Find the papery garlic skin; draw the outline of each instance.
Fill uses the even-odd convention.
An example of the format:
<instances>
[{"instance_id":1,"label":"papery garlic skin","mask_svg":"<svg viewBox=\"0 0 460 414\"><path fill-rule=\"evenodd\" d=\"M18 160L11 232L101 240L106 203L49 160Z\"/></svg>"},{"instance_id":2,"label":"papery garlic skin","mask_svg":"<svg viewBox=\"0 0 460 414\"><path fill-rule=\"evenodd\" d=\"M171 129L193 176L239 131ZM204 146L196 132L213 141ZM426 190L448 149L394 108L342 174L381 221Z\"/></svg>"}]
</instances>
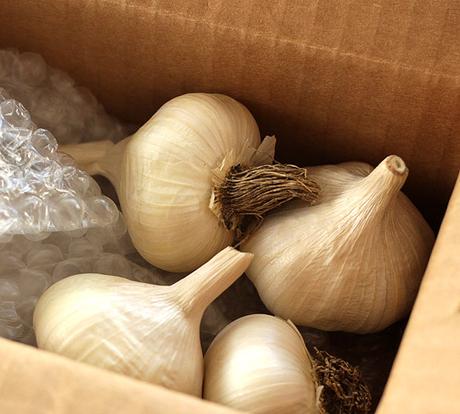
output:
<instances>
[{"instance_id":1,"label":"papery garlic skin","mask_svg":"<svg viewBox=\"0 0 460 414\"><path fill-rule=\"evenodd\" d=\"M231 248L226 248L198 270L171 286L157 286L128 280L120 277L95 274L83 274L69 277L55 284L40 298L34 313L34 324L38 347L73 359L196 396L201 396L203 376L203 358L199 334L200 322L204 311L209 304L244 272L252 259L252 255L239 252Z\"/></svg>"},{"instance_id":2,"label":"papery garlic skin","mask_svg":"<svg viewBox=\"0 0 460 414\"><path fill-rule=\"evenodd\" d=\"M262 226L243 246L242 250L254 253L256 258L247 272L267 308L276 315L292 320L296 324L327 330L339 330L362 333L379 331L408 314L412 305L434 241L433 232L421 215L405 195L399 191L406 179L408 171L402 159L396 156L389 156L374 170L365 163L346 163L333 166L322 166L309 168L311 177L317 181L322 190L319 201L315 206L306 207L300 203L295 203L266 218Z\"/></svg>"},{"instance_id":3,"label":"papery garlic skin","mask_svg":"<svg viewBox=\"0 0 460 414\"><path fill-rule=\"evenodd\" d=\"M315 414L320 412L317 406L316 385L311 361L302 338L293 325L279 318L267 315L258 314L243 317L231 323L219 333L212 343L205 356L205 378L203 395L205 399L247 412L259 414Z\"/></svg>"}]
</instances>

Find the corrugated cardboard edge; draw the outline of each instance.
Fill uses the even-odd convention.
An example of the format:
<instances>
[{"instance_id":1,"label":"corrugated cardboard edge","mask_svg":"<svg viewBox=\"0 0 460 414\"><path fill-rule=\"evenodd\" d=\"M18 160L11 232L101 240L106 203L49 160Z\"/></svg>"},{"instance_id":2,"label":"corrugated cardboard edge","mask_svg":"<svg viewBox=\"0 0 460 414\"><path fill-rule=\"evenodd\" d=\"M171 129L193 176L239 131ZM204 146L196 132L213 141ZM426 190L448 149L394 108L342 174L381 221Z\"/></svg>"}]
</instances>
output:
<instances>
[{"instance_id":1,"label":"corrugated cardboard edge","mask_svg":"<svg viewBox=\"0 0 460 414\"><path fill-rule=\"evenodd\" d=\"M459 176L444 219L414 307L377 414L412 413L422 414L427 413L460 413L460 242L460 176Z\"/></svg>"},{"instance_id":2,"label":"corrugated cardboard edge","mask_svg":"<svg viewBox=\"0 0 460 414\"><path fill-rule=\"evenodd\" d=\"M0 339L0 413L5 414L145 414L187 414L191 413L210 414L238 414L237 412L220 406L156 386L144 383L106 371L81 364L50 353L12 342L4 339Z\"/></svg>"}]
</instances>

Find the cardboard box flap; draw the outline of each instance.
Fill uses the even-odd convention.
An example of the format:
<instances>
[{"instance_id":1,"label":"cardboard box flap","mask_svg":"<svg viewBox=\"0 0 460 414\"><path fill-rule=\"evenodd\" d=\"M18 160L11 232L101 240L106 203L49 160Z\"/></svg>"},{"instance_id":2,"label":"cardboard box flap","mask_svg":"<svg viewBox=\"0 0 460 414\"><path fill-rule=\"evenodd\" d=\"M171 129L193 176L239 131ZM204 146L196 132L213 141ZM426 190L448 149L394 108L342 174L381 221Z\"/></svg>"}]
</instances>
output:
<instances>
[{"instance_id":1,"label":"cardboard box flap","mask_svg":"<svg viewBox=\"0 0 460 414\"><path fill-rule=\"evenodd\" d=\"M311 164L358 159L376 164L388 154L396 153L405 159L411 171L406 191L434 224L441 218L460 166L460 141L457 136L460 125L460 16L457 1L444 2L364 0L346 2L335 0L319 1L265 0L213 1L198 0L186 1L116 0L50 1L46 3L17 0L2 5L0 20L0 47L12 46L41 53L54 65L67 71L81 83L89 87L115 115L142 123L165 101L178 94L193 91L214 91L226 93L244 102L252 110L264 133L277 135L279 139L278 159L301 164Z\"/></svg>"},{"instance_id":2,"label":"cardboard box flap","mask_svg":"<svg viewBox=\"0 0 460 414\"><path fill-rule=\"evenodd\" d=\"M0 339L0 413L5 414L72 414L186 414L192 413L209 414L238 414L238 412L192 397L96 368L75 362L53 354L38 350L31 352L31 347Z\"/></svg>"},{"instance_id":3,"label":"cardboard box flap","mask_svg":"<svg viewBox=\"0 0 460 414\"><path fill-rule=\"evenodd\" d=\"M460 369L460 216L460 175L453 194L426 272L386 388L377 414L410 413L459 413Z\"/></svg>"}]
</instances>

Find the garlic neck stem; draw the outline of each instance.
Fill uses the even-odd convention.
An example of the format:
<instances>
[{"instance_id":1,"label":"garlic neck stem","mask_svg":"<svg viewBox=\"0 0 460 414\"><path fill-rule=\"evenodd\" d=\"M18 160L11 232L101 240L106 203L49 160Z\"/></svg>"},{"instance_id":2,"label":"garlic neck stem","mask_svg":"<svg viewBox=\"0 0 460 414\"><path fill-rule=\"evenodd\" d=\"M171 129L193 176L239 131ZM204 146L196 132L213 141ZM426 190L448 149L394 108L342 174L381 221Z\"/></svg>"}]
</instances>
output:
<instances>
[{"instance_id":1,"label":"garlic neck stem","mask_svg":"<svg viewBox=\"0 0 460 414\"><path fill-rule=\"evenodd\" d=\"M391 155L386 158L366 177L353 189L360 194L360 203L362 208L366 210L383 213L388 205L396 196L406 181L408 174L408 170L403 160L399 156Z\"/></svg>"},{"instance_id":2,"label":"garlic neck stem","mask_svg":"<svg viewBox=\"0 0 460 414\"><path fill-rule=\"evenodd\" d=\"M117 188L120 177L120 169L124 150L129 139L129 137L116 144L108 140L85 143L59 146L59 151L71 156L76 162L79 168L83 169L91 175L101 175L107 178Z\"/></svg>"},{"instance_id":3,"label":"garlic neck stem","mask_svg":"<svg viewBox=\"0 0 460 414\"><path fill-rule=\"evenodd\" d=\"M237 230L236 240L240 240L247 236L248 230L252 229L247 219L260 222L265 214L277 207L293 199L301 199L311 205L317 200L319 193L319 186L307 175L307 169L287 164L269 164L248 168L244 168L240 165L233 166L219 185L214 188L210 204L210 208L222 222L228 230Z\"/></svg>"},{"instance_id":4,"label":"garlic neck stem","mask_svg":"<svg viewBox=\"0 0 460 414\"><path fill-rule=\"evenodd\" d=\"M227 247L198 269L172 286L177 290L180 303L186 314L197 314L201 316L206 308L224 291L235 281L240 277L249 265L253 257L252 253L242 253L230 247Z\"/></svg>"},{"instance_id":5,"label":"garlic neck stem","mask_svg":"<svg viewBox=\"0 0 460 414\"><path fill-rule=\"evenodd\" d=\"M82 167L85 166L85 170L92 175L101 173L97 169L97 163L102 160L114 145L114 143L108 140L92 142L77 144L65 145L59 146L59 151L71 156L76 161L77 165ZM93 173L89 170L95 171Z\"/></svg>"}]
</instances>

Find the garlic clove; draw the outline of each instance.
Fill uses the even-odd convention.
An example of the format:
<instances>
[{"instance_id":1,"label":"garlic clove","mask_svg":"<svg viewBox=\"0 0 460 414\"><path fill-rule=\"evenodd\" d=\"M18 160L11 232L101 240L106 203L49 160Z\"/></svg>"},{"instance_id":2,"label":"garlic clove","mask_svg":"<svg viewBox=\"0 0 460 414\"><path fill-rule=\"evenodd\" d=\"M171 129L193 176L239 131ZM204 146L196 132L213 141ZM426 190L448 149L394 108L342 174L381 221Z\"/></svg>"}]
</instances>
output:
<instances>
[{"instance_id":1,"label":"garlic clove","mask_svg":"<svg viewBox=\"0 0 460 414\"><path fill-rule=\"evenodd\" d=\"M45 292L39 300L34 313L34 324L38 347L83 362L186 393L201 396L203 373L203 358L199 335L200 322L204 311L211 302L242 274L252 259L252 255L239 252L232 248L226 248L198 270L171 286L159 286L136 282L119 277L96 274L82 274L69 277L55 284Z\"/></svg>"},{"instance_id":2,"label":"garlic clove","mask_svg":"<svg viewBox=\"0 0 460 414\"><path fill-rule=\"evenodd\" d=\"M254 253L255 259L247 271L247 275L255 285L264 303L270 311L297 324L327 330L341 330L360 333L380 331L409 313L434 242L433 232L415 207L400 190L407 177L408 171L402 159L396 156L389 156L374 169L364 163L346 163L335 166L322 166L309 168L310 175L318 183L322 190L317 204L307 208L299 202L269 216L258 231L242 246L242 250Z\"/></svg>"}]
</instances>

